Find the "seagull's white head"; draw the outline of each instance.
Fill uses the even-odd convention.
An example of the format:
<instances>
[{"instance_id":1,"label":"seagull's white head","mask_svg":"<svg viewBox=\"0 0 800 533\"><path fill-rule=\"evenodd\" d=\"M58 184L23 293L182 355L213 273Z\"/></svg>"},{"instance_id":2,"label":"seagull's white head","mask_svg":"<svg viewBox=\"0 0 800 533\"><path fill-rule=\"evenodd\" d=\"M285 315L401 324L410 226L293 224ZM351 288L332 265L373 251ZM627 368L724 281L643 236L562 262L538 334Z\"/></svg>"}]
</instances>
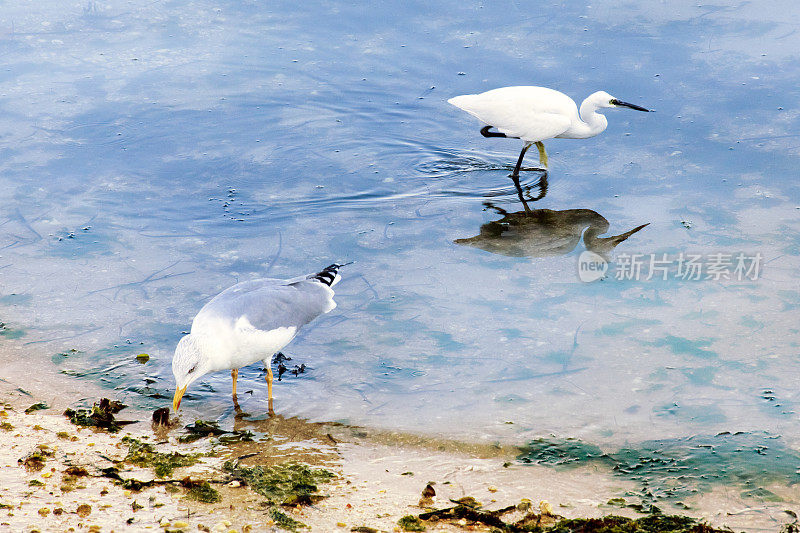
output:
<instances>
[{"instance_id":1,"label":"seagull's white head","mask_svg":"<svg viewBox=\"0 0 800 533\"><path fill-rule=\"evenodd\" d=\"M181 338L175 350L172 362L172 368L176 383L176 389L173 400L173 408L177 411L180 405L181 399L189 385L202 376L209 372L208 360L203 354L202 346L190 334Z\"/></svg>"}]
</instances>

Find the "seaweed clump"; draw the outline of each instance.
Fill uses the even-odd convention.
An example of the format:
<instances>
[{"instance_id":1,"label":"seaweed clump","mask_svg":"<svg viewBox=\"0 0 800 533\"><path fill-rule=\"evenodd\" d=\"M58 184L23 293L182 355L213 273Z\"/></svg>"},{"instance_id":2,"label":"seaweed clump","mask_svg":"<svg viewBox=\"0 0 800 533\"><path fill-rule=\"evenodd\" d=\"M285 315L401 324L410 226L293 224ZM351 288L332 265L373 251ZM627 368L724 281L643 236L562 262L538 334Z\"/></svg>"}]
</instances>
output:
<instances>
[{"instance_id":1,"label":"seaweed clump","mask_svg":"<svg viewBox=\"0 0 800 533\"><path fill-rule=\"evenodd\" d=\"M566 519L562 520L552 528L541 530L549 533L590 533L594 532L613 533L730 533L730 530L717 529L686 516L653 514L642 518L634 519L614 515L592 519Z\"/></svg>"},{"instance_id":2,"label":"seaweed clump","mask_svg":"<svg viewBox=\"0 0 800 533\"><path fill-rule=\"evenodd\" d=\"M253 491L267 498L268 503L274 505L294 505L311 504L321 500L322 496L318 494L318 484L331 480L335 476L332 472L322 469L316 469L303 464L295 463L289 463L266 467L261 466L249 467L240 466L236 461L227 461L223 466L223 470L230 474L233 478L251 487Z\"/></svg>"},{"instance_id":3,"label":"seaweed clump","mask_svg":"<svg viewBox=\"0 0 800 533\"><path fill-rule=\"evenodd\" d=\"M51 451L47 445L39 445L34 451L23 457L18 460L18 464L23 465L27 471L39 471L43 469L48 458L54 457L54 452Z\"/></svg>"},{"instance_id":4,"label":"seaweed clump","mask_svg":"<svg viewBox=\"0 0 800 533\"><path fill-rule=\"evenodd\" d=\"M181 485L188 490L186 495L189 499L205 503L216 503L221 501L222 499L218 491L212 487L209 482L204 480L200 481L193 481L188 477L181 480Z\"/></svg>"},{"instance_id":5,"label":"seaweed clump","mask_svg":"<svg viewBox=\"0 0 800 533\"><path fill-rule=\"evenodd\" d=\"M403 531L412 532L421 532L427 530L419 518L412 515L406 515L398 520L398 525Z\"/></svg>"},{"instance_id":6,"label":"seaweed clump","mask_svg":"<svg viewBox=\"0 0 800 533\"><path fill-rule=\"evenodd\" d=\"M69 409L65 410L64 414L73 424L85 427L94 427L101 428L113 433L118 432L122 426L134 423L136 421L124 421L116 420L115 415L127 406L118 401L113 401L106 398L102 398L99 403L95 403L91 409Z\"/></svg>"},{"instance_id":7,"label":"seaweed clump","mask_svg":"<svg viewBox=\"0 0 800 533\"><path fill-rule=\"evenodd\" d=\"M26 414L30 414L36 411L49 409L49 406L44 402L37 402L39 403L35 403L24 410L25 415Z\"/></svg>"},{"instance_id":8,"label":"seaweed clump","mask_svg":"<svg viewBox=\"0 0 800 533\"><path fill-rule=\"evenodd\" d=\"M412 527L421 526L423 521L442 521L453 523L481 524L492 527L493 532L522 533L526 532L535 533L732 533L729 529L717 529L688 516L653 514L636 519L613 515L601 518L579 519L568 519L555 515L544 513L540 514L529 512L522 519L507 522L503 520L503 515L518 510L518 506L511 506L495 511L490 511L462 504L454 507L423 513L416 517L410 515L402 518L398 523L405 531L424 531L424 529L407 529L406 523Z\"/></svg>"},{"instance_id":9,"label":"seaweed clump","mask_svg":"<svg viewBox=\"0 0 800 533\"><path fill-rule=\"evenodd\" d=\"M273 507L269 512L269 516L278 527L292 532L296 532L298 528L307 528L307 525L288 516L277 508Z\"/></svg>"},{"instance_id":10,"label":"seaweed clump","mask_svg":"<svg viewBox=\"0 0 800 533\"><path fill-rule=\"evenodd\" d=\"M235 442L245 442L253 440L253 433L249 431L227 431L220 428L218 422L214 421L210 421L196 420L195 423L187 425L185 428L189 433L178 438L179 442L184 443L190 443L205 437L210 436L217 437L220 442L224 444L229 444Z\"/></svg>"},{"instance_id":11,"label":"seaweed clump","mask_svg":"<svg viewBox=\"0 0 800 533\"><path fill-rule=\"evenodd\" d=\"M121 441L129 446L128 454L123 461L142 467L152 467L157 477L163 478L172 474L175 468L190 466L198 462L200 454L182 454L178 452L164 453L155 451L153 445L125 435Z\"/></svg>"}]
</instances>

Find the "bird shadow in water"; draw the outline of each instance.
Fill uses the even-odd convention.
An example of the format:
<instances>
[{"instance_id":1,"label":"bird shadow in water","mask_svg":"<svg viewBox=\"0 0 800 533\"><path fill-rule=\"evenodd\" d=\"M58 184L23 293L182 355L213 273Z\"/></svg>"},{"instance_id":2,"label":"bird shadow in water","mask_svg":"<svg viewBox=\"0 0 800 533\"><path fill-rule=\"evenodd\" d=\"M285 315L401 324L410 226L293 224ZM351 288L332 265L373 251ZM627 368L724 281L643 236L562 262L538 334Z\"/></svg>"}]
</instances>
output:
<instances>
[{"instance_id":1,"label":"bird shadow in water","mask_svg":"<svg viewBox=\"0 0 800 533\"><path fill-rule=\"evenodd\" d=\"M541 200L546 196L548 188L548 175L546 170L536 169L530 169L540 171L542 173L537 181L531 184L521 184L518 176L513 174L509 176L514 183L517 193L518 198L523 205L526 212L531 212L527 202L533 202ZM538 190L535 195L530 194L534 189ZM488 202L483 204L488 205Z\"/></svg>"},{"instance_id":2,"label":"bird shadow in water","mask_svg":"<svg viewBox=\"0 0 800 533\"><path fill-rule=\"evenodd\" d=\"M478 235L467 238L456 239L454 243L475 247L492 253L514 257L543 257L564 255L574 250L582 239L586 249L607 259L609 254L622 242L648 225L647 223L617 235L602 237L610 228L610 224L606 218L591 209L570 209L562 210L540 209L531 209L523 199L524 211L509 212L490 202L484 202L485 208L493 210L503 218L483 224ZM521 198L524 191L520 188L518 192ZM546 191L546 182L542 191Z\"/></svg>"}]
</instances>

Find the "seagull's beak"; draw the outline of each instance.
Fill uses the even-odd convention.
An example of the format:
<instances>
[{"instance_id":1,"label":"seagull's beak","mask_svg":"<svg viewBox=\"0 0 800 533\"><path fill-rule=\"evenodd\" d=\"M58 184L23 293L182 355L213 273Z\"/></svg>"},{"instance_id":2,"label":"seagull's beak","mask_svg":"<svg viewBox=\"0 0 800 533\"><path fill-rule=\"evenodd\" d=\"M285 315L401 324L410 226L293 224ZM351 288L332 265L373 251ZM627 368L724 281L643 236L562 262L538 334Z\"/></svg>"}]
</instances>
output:
<instances>
[{"instance_id":1,"label":"seagull's beak","mask_svg":"<svg viewBox=\"0 0 800 533\"><path fill-rule=\"evenodd\" d=\"M188 385L181 388L176 388L176 390L173 399L173 407L174 411L178 411L182 398L188 386Z\"/></svg>"},{"instance_id":2,"label":"seagull's beak","mask_svg":"<svg viewBox=\"0 0 800 533\"><path fill-rule=\"evenodd\" d=\"M649 110L643 107L633 104L625 102L615 99L609 101L612 105L631 108L632 109L645 112L649 112Z\"/></svg>"}]
</instances>

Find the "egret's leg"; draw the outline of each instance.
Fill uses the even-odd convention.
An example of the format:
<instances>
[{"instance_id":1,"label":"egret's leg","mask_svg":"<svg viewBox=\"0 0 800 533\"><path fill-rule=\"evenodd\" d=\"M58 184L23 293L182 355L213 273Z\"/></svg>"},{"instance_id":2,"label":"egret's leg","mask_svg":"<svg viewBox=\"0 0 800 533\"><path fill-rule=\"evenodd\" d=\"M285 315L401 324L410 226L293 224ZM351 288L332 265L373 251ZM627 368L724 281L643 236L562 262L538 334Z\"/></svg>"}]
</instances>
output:
<instances>
[{"instance_id":1,"label":"egret's leg","mask_svg":"<svg viewBox=\"0 0 800 533\"><path fill-rule=\"evenodd\" d=\"M540 164L542 165L545 170L548 166L548 158L543 144L541 141L537 141L536 143L539 153Z\"/></svg>"},{"instance_id":2,"label":"egret's leg","mask_svg":"<svg viewBox=\"0 0 800 533\"><path fill-rule=\"evenodd\" d=\"M237 385L238 373L238 369L232 369L231 371L232 383L232 395L235 399L237 395Z\"/></svg>"},{"instance_id":3,"label":"egret's leg","mask_svg":"<svg viewBox=\"0 0 800 533\"><path fill-rule=\"evenodd\" d=\"M519 173L525 154L529 148L533 143L526 142L521 152L511 177L518 177ZM540 142L536 144L541 144Z\"/></svg>"},{"instance_id":4,"label":"egret's leg","mask_svg":"<svg viewBox=\"0 0 800 533\"><path fill-rule=\"evenodd\" d=\"M524 197L520 182L518 176L512 175L511 177L513 181L517 191L518 196L523 205L526 212L531 211Z\"/></svg>"}]
</instances>

